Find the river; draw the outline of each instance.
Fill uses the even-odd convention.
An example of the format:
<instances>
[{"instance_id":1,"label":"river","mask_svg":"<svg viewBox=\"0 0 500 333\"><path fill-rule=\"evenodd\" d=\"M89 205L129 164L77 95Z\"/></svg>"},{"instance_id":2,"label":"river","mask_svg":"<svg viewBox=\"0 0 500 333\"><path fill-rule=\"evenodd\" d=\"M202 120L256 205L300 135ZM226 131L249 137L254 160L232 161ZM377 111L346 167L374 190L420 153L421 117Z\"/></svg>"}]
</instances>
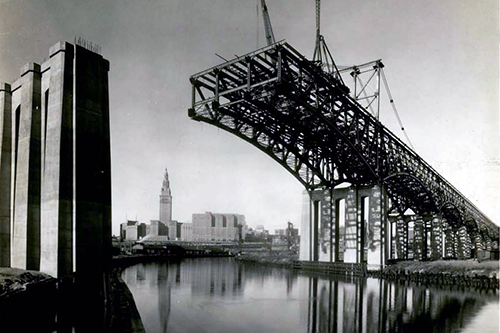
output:
<instances>
[{"instance_id":1,"label":"river","mask_svg":"<svg viewBox=\"0 0 500 333\"><path fill-rule=\"evenodd\" d=\"M373 278L362 278L352 279L314 275L285 269L251 265L238 262L231 258L202 258L171 262L138 264L124 269L122 276L133 295L147 333L193 333L241 333L252 332L265 333L362 332L370 333L393 332L426 332L499 333L499 301L497 293L468 290L441 289L389 282Z\"/></svg>"}]
</instances>

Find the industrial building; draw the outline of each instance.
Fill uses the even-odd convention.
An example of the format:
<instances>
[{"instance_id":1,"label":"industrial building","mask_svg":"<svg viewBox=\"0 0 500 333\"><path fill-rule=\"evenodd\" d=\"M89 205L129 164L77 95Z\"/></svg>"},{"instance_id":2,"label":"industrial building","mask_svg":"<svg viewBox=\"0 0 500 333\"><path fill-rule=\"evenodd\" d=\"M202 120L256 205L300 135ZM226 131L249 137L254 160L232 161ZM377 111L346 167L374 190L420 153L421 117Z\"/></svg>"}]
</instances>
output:
<instances>
[{"instance_id":1,"label":"industrial building","mask_svg":"<svg viewBox=\"0 0 500 333\"><path fill-rule=\"evenodd\" d=\"M223 242L244 240L246 227L245 216L240 214L213 213L209 212L204 212L206 213L192 215L192 241L214 241Z\"/></svg>"}]
</instances>

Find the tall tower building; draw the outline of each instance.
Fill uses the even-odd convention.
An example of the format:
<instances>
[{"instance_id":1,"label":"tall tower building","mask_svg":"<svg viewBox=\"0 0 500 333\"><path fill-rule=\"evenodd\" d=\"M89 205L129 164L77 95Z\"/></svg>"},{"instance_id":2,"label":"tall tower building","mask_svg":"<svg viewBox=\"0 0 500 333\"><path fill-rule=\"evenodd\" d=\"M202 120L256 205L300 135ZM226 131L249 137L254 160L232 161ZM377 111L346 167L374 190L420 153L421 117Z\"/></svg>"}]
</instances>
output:
<instances>
[{"instance_id":1,"label":"tall tower building","mask_svg":"<svg viewBox=\"0 0 500 333\"><path fill-rule=\"evenodd\" d=\"M165 173L161 191L160 198L160 213L159 220L168 226L172 220L172 198L170 186L169 181L167 168L165 168Z\"/></svg>"}]
</instances>

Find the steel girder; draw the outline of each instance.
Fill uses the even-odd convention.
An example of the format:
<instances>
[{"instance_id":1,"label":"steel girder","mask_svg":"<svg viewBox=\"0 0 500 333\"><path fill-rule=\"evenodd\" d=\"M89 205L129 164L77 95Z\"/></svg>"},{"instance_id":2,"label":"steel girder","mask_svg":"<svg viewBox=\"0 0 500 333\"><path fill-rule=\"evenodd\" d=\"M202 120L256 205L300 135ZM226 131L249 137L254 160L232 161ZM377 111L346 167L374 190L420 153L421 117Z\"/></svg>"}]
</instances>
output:
<instances>
[{"instance_id":1,"label":"steel girder","mask_svg":"<svg viewBox=\"0 0 500 333\"><path fill-rule=\"evenodd\" d=\"M274 159L290 172L309 190L321 187L333 187L343 182L349 182L355 185L384 184L392 202L401 214L409 208L417 214L442 214L455 229L465 225L471 231L475 230L485 237L498 240L499 228L428 164L366 110L350 97L348 88L330 74L324 72L318 64L308 60L287 43L282 41L193 75L190 79L192 86L192 106L189 110L189 116L194 120L206 122L230 132L254 145Z\"/></svg>"}]
</instances>

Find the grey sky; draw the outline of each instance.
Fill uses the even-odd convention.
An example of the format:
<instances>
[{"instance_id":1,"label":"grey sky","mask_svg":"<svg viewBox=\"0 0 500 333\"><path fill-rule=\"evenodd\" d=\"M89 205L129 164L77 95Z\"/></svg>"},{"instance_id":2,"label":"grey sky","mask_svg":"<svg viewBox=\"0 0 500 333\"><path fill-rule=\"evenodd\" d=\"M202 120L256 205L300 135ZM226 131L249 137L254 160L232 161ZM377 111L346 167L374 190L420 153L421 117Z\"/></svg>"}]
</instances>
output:
<instances>
[{"instance_id":1,"label":"grey sky","mask_svg":"<svg viewBox=\"0 0 500 333\"><path fill-rule=\"evenodd\" d=\"M144 221L158 218L158 199L165 166L169 169L174 204L173 218L189 222L192 213L206 211L244 213L250 225L262 224L270 228L284 227L287 219L299 225L302 186L278 164L249 144L217 128L190 120L186 113L191 100L189 76L221 62L216 53L228 58L249 52L265 43L263 24L256 11L257 0L86 0L13 0L0 2L0 82L11 82L16 78L22 65L30 61L41 62L48 54L49 47L61 39L72 42L75 35L101 45L103 56L110 60L110 96L112 143L113 210L114 232L126 216ZM341 65L351 65L382 58L391 90L405 127L418 153L498 224L500 170L498 113L499 93L498 1L420 0L322 1L322 31L337 63ZM314 46L315 9L313 0L267 0L276 39L285 39L299 51L310 57ZM383 102L382 121L403 139L391 109Z\"/></svg>"}]
</instances>

